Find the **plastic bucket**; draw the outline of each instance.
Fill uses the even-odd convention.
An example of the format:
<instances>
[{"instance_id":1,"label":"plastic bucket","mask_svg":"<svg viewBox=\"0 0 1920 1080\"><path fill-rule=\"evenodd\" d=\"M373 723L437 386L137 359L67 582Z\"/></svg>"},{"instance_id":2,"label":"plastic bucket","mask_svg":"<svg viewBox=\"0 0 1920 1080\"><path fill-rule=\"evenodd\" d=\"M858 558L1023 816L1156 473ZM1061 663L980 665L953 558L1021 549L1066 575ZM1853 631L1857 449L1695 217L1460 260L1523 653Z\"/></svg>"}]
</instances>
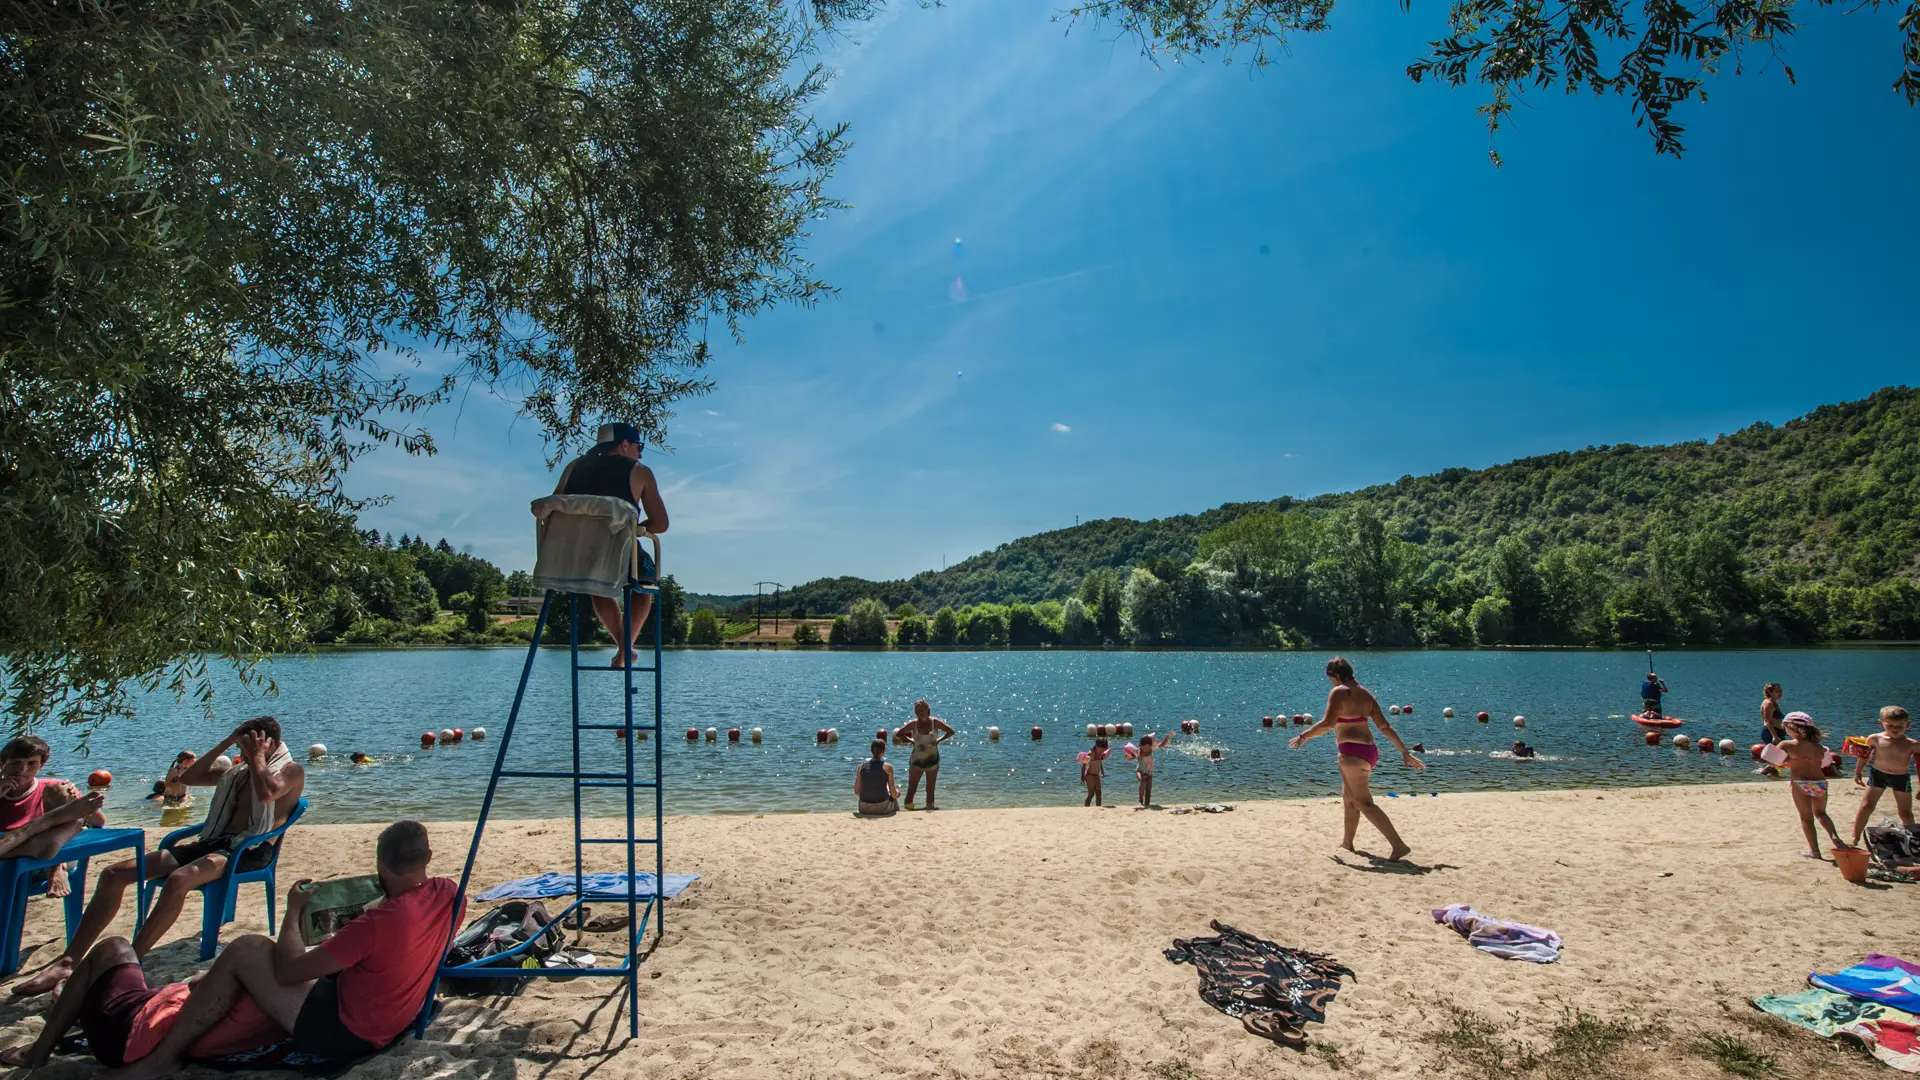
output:
<instances>
[{"instance_id":1,"label":"plastic bucket","mask_svg":"<svg viewBox=\"0 0 1920 1080\"><path fill-rule=\"evenodd\" d=\"M1869 853L1866 849L1837 847L1831 850L1836 863L1844 879L1849 882L1859 884L1864 883L1867 879L1867 872L1869 864Z\"/></svg>"}]
</instances>

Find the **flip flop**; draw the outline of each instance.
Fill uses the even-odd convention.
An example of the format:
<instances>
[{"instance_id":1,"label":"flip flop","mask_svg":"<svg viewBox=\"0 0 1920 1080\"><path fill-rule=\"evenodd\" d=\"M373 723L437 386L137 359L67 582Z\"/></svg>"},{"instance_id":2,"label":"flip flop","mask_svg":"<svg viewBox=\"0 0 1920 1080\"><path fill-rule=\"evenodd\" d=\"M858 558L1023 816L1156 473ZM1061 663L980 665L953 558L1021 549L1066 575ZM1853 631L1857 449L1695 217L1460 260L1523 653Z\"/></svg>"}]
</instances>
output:
<instances>
[{"instance_id":1,"label":"flip flop","mask_svg":"<svg viewBox=\"0 0 1920 1080\"><path fill-rule=\"evenodd\" d=\"M623 914L616 914L594 919L587 923L585 927L585 933L609 933L625 929L629 923L628 915Z\"/></svg>"},{"instance_id":2,"label":"flip flop","mask_svg":"<svg viewBox=\"0 0 1920 1080\"><path fill-rule=\"evenodd\" d=\"M562 924L565 929L572 930L581 930L591 916L592 908L583 905L564 920Z\"/></svg>"},{"instance_id":3,"label":"flip flop","mask_svg":"<svg viewBox=\"0 0 1920 1080\"><path fill-rule=\"evenodd\" d=\"M1307 1038L1303 1029L1289 1023L1280 1013L1264 1012L1248 1014L1242 1017L1243 1026L1249 1033L1295 1050L1303 1050L1307 1044Z\"/></svg>"}]
</instances>

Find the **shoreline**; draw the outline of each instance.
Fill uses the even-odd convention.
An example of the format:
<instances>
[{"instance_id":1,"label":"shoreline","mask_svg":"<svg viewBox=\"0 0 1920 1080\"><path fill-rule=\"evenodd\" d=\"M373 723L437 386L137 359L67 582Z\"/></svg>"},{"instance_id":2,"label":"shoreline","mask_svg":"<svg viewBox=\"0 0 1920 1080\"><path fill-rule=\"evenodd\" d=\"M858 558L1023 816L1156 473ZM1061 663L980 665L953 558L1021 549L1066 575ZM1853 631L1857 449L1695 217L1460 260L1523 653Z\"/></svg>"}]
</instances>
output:
<instances>
[{"instance_id":1,"label":"shoreline","mask_svg":"<svg viewBox=\"0 0 1920 1080\"><path fill-rule=\"evenodd\" d=\"M408 1042L352 1071L366 1080L512 1074L523 1059L557 1080L584 1080L614 1057L618 1075L863 1078L910 1068L908 1076L1058 1076L1110 1080L1275 1074L1345 1080L1432 1075L1456 1019L1477 1016L1496 1034L1541 1046L1563 1011L1645 1026L1604 1070L1664 1080L1707 1080L1724 1074L1693 1048L1707 1035L1728 1034L1779 1056L1783 1074L1857 1080L1886 1075L1879 1063L1763 1017L1746 1000L1802 990L1807 972L1839 970L1871 949L1915 958L1920 940L1910 918L1915 886L1849 886L1833 865L1804 859L1789 796L1762 783L1381 800L1412 847L1412 866L1386 865L1336 849L1341 812L1335 798L1240 802L1232 813L1183 815L1074 807L956 810L866 820L843 814L677 816L666 823L667 870L701 878L665 909L667 937L642 963L639 1040L626 1041L623 996L602 982L535 982L517 999L451 999L424 1043ZM1253 1038L1198 998L1194 970L1161 956L1174 939L1206 935L1211 920L1334 958L1355 970L1300 1055ZM571 863L571 819L490 821L473 878L474 889ZM1536 966L1480 954L1429 914L1451 902L1560 933L1567 947L1559 963ZM280 882L367 872L377 825L300 826L289 835ZM197 969L198 901L148 959L157 977L179 980ZM26 922L31 971L61 936L59 905L36 900ZM472 823L430 823L439 875L459 876ZM15 1043L35 1029L42 1001L0 1003L1 1042ZM248 886L222 941L267 929L258 886ZM1363 824L1358 847L1382 851L1377 835ZM622 937L586 937L602 957ZM78 1080L89 1067L73 1063L51 1077Z\"/></svg>"},{"instance_id":2,"label":"shoreline","mask_svg":"<svg viewBox=\"0 0 1920 1080\"><path fill-rule=\"evenodd\" d=\"M669 644L661 646L667 652L740 652L785 651L806 653L901 654L1047 653L1225 653L1230 654L1265 653L1288 655L1339 652L1363 655L1378 653L1555 653L1578 652L1644 653L1642 646L1614 645L1557 645L1310 646L1295 648L1256 646L1121 645L1083 646L1046 645L1030 646L925 646L902 649L890 646L799 646L789 642L742 642L713 645ZM1729 645L1660 645L1660 653L1721 653L1920 649L1920 640L1891 640ZM528 642L354 644L331 642L312 642L306 651L271 653L269 657L292 657L323 652L348 652L510 649L525 652ZM612 651L612 643L582 645L582 651ZM565 650L566 644L542 644L541 650Z\"/></svg>"}]
</instances>

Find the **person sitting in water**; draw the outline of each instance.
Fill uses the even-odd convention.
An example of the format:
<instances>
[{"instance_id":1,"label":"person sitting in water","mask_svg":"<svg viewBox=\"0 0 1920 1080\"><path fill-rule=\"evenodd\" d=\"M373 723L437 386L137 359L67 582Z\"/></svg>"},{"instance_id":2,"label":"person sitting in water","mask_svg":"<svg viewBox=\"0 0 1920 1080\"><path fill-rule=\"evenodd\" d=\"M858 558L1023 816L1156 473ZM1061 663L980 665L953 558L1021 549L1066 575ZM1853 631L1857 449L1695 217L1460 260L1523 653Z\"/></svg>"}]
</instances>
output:
<instances>
[{"instance_id":1,"label":"person sitting in water","mask_svg":"<svg viewBox=\"0 0 1920 1080\"><path fill-rule=\"evenodd\" d=\"M1650 671L1642 685L1643 709L1643 716L1651 719L1663 717L1661 699L1668 691L1667 686L1655 673Z\"/></svg>"},{"instance_id":2,"label":"person sitting in water","mask_svg":"<svg viewBox=\"0 0 1920 1080\"><path fill-rule=\"evenodd\" d=\"M220 1024L243 992L292 1037L294 1051L330 1062L348 1062L376 1052L398 1039L420 1011L444 955L448 932L464 915L464 902L455 910L456 882L426 874L432 855L426 826L414 821L398 821L384 829L376 843L376 869L386 899L350 921L317 947L305 947L298 926L312 894L312 881L302 880L290 888L278 938L247 934L228 945L190 993L170 1031L148 1055L114 1075L112 1080L156 1080L178 1069L197 1040Z\"/></svg>"},{"instance_id":3,"label":"person sitting in water","mask_svg":"<svg viewBox=\"0 0 1920 1080\"><path fill-rule=\"evenodd\" d=\"M196 754L190 750L183 749L176 756L165 777L161 793L165 806L176 806L185 804L190 796L190 788L181 779L198 759ZM223 773L232 760L222 756L222 760L229 763L225 765L214 763L216 770Z\"/></svg>"},{"instance_id":4,"label":"person sitting in water","mask_svg":"<svg viewBox=\"0 0 1920 1080\"><path fill-rule=\"evenodd\" d=\"M0 858L51 859L84 828L104 826L103 796L97 792L83 795L68 781L37 775L50 758L50 746L37 736L27 735L13 739L0 749ZM43 873L51 897L65 897L71 891L65 867Z\"/></svg>"},{"instance_id":5,"label":"person sitting in water","mask_svg":"<svg viewBox=\"0 0 1920 1080\"><path fill-rule=\"evenodd\" d=\"M656 536L668 531L669 519L656 479L650 468L639 461L644 447L639 431L627 423L612 423L600 426L597 443L591 451L566 465L554 490L554 495L597 495L623 499L644 514L640 526ZM622 647L612 666L621 668L632 662L635 655L633 644L645 626L652 602L650 593L635 593L632 617L632 639L622 643L622 619L618 601L610 597L592 596L592 607L612 639ZM657 573L650 554L643 548L640 557L642 579L651 580Z\"/></svg>"},{"instance_id":6,"label":"person sitting in water","mask_svg":"<svg viewBox=\"0 0 1920 1080\"><path fill-rule=\"evenodd\" d=\"M248 719L180 775L180 782L188 786L215 785L206 821L198 837L146 855L147 879L166 879L132 946L141 957L155 947L179 915L190 892L222 875L232 849L244 838L263 834L284 823L304 789L305 772L287 753L276 718L265 716ZM15 998L48 992L64 981L117 914L127 889L136 884L136 863L131 859L112 864L97 876L94 893L64 952L50 966L11 989ZM249 848L240 858L239 871L260 869L274 857L272 843ZM242 760L221 771L213 762L226 762L225 751L237 744Z\"/></svg>"},{"instance_id":7,"label":"person sitting in water","mask_svg":"<svg viewBox=\"0 0 1920 1080\"><path fill-rule=\"evenodd\" d=\"M1523 741L1519 740L1515 740L1511 751L1513 758L1531 758L1535 756L1535 750Z\"/></svg>"},{"instance_id":8,"label":"person sitting in water","mask_svg":"<svg viewBox=\"0 0 1920 1080\"><path fill-rule=\"evenodd\" d=\"M858 803L858 813L862 816L889 816L897 813L899 794L892 766L884 761L886 742L876 738L870 745L871 759L857 767L854 789Z\"/></svg>"}]
</instances>

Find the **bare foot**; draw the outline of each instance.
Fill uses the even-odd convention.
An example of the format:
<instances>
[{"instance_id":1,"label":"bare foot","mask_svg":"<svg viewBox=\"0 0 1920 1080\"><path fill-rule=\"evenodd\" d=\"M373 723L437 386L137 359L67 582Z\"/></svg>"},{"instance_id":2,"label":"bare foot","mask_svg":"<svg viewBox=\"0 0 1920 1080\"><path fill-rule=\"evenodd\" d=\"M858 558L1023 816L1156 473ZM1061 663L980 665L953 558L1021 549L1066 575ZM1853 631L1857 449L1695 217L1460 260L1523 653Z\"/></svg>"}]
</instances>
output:
<instances>
[{"instance_id":1,"label":"bare foot","mask_svg":"<svg viewBox=\"0 0 1920 1080\"><path fill-rule=\"evenodd\" d=\"M1353 841L1345 841L1340 844L1339 847L1351 853L1357 854Z\"/></svg>"},{"instance_id":2,"label":"bare foot","mask_svg":"<svg viewBox=\"0 0 1920 1080\"><path fill-rule=\"evenodd\" d=\"M36 1068L39 1063L32 1062L30 1056L32 1048L31 1044L24 1044L0 1051L0 1066L5 1066L11 1068Z\"/></svg>"},{"instance_id":3,"label":"bare foot","mask_svg":"<svg viewBox=\"0 0 1920 1080\"><path fill-rule=\"evenodd\" d=\"M54 868L50 873L47 896L54 899L64 898L71 894L70 872L65 866Z\"/></svg>"},{"instance_id":4,"label":"bare foot","mask_svg":"<svg viewBox=\"0 0 1920 1080\"><path fill-rule=\"evenodd\" d=\"M17 984L10 989L9 996L16 998L32 996L53 991L70 977L74 964L72 959L62 956L31 978Z\"/></svg>"},{"instance_id":5,"label":"bare foot","mask_svg":"<svg viewBox=\"0 0 1920 1080\"><path fill-rule=\"evenodd\" d=\"M1391 849L1386 861L1391 862L1398 862L1405 861L1405 857L1410 853L1410 847L1404 844L1395 846Z\"/></svg>"},{"instance_id":6,"label":"bare foot","mask_svg":"<svg viewBox=\"0 0 1920 1080\"><path fill-rule=\"evenodd\" d=\"M160 1080L179 1071L179 1061L167 1062L159 1061L160 1055L151 1054L123 1067L100 1074L98 1080Z\"/></svg>"},{"instance_id":7,"label":"bare foot","mask_svg":"<svg viewBox=\"0 0 1920 1080\"><path fill-rule=\"evenodd\" d=\"M1819 852L1814 851L1810 852L1802 852L1801 857L1818 861L1825 861Z\"/></svg>"}]
</instances>

